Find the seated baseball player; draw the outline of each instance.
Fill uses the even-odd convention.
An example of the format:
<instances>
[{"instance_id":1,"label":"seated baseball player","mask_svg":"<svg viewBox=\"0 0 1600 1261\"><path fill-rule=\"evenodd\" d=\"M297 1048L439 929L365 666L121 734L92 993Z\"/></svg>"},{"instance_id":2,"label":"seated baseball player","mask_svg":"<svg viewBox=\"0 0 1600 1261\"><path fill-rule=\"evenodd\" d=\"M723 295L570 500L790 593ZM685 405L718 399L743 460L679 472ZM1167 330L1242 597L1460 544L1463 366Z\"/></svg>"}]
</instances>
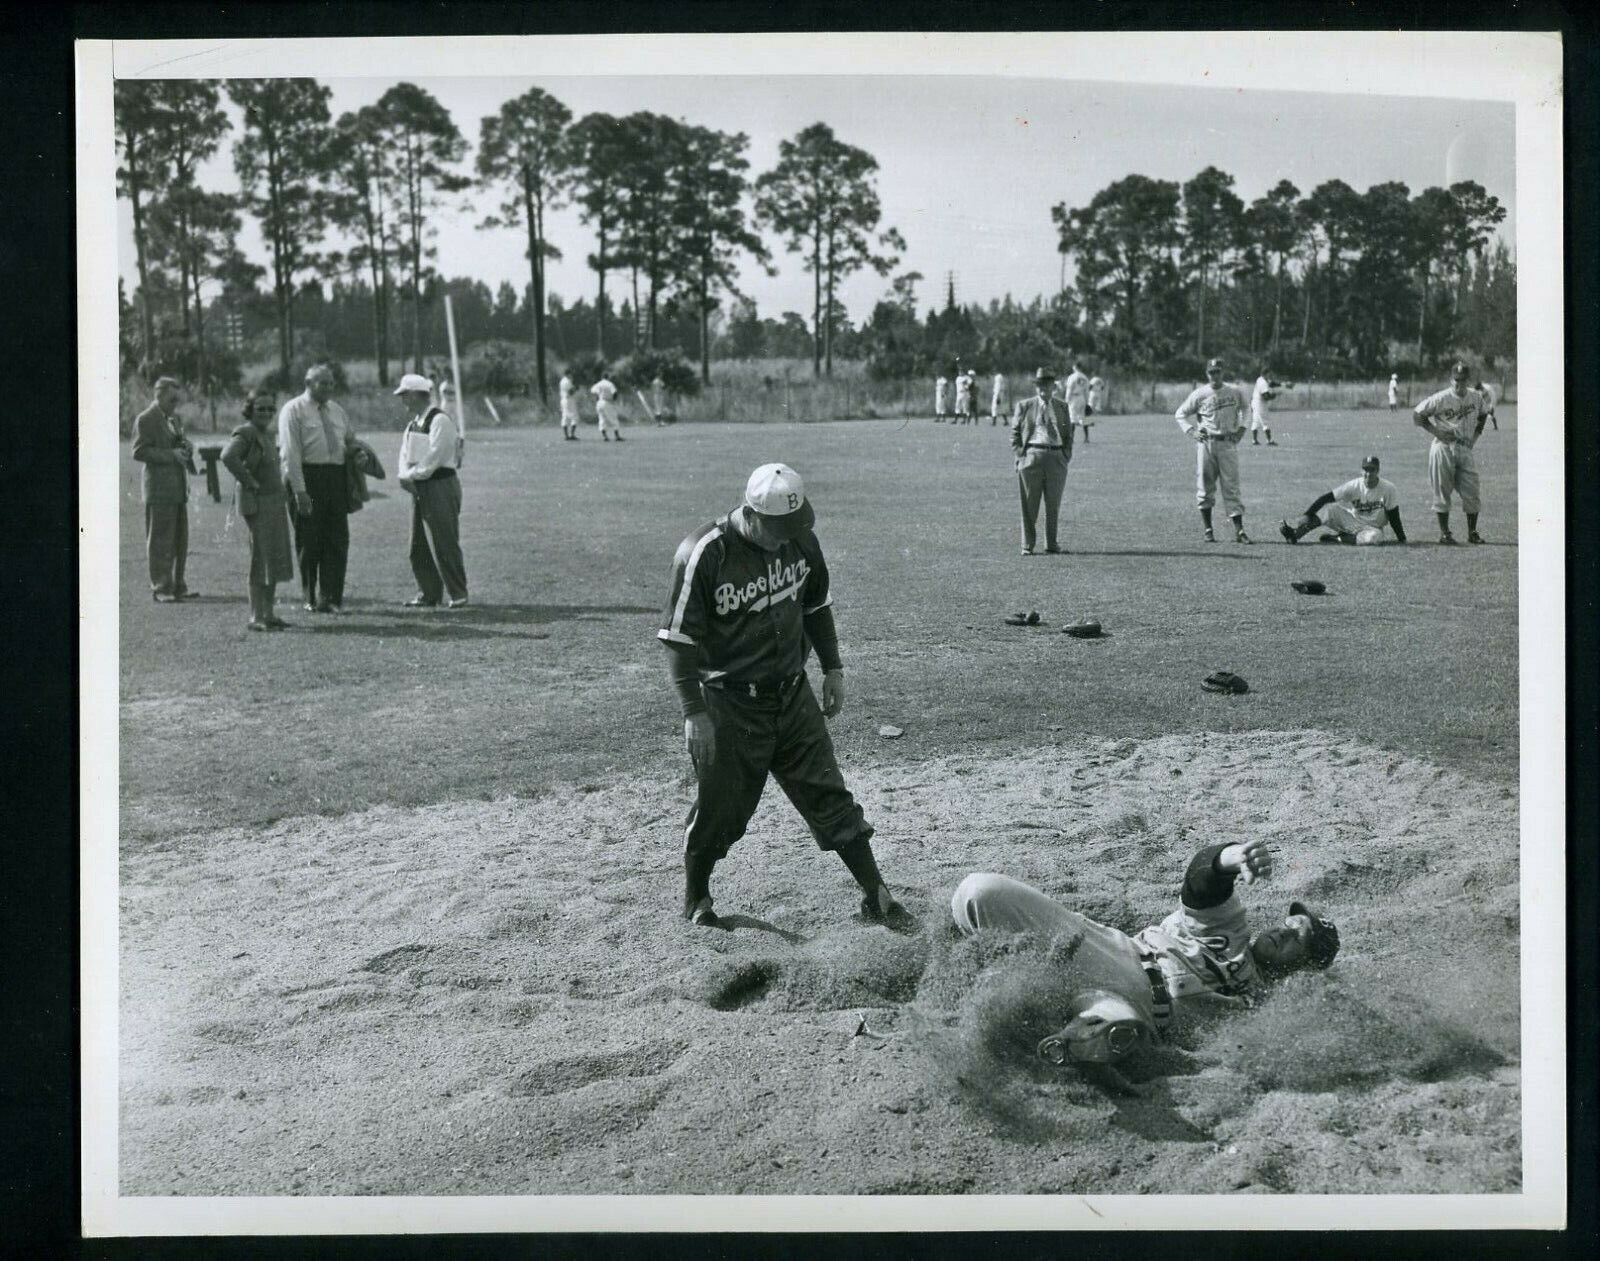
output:
<instances>
[{"instance_id":1,"label":"seated baseball player","mask_svg":"<svg viewBox=\"0 0 1600 1261\"><path fill-rule=\"evenodd\" d=\"M1200 999L1222 997L1246 1001L1259 984L1305 967L1327 968L1337 955L1340 937L1335 926L1296 900L1281 923L1250 934L1245 909L1234 888L1239 877L1249 883L1271 875L1274 854L1267 841L1210 845L1189 862L1176 911L1131 937L1069 909L1035 888L999 874L968 874L956 890L951 905L956 926L969 936L986 932L1031 933L1049 941L1065 955L1075 991L1064 1027L1039 1042L1038 1055L1055 1065L1111 1065L1127 1056L1143 1040L1161 1040L1179 1008ZM1110 1083L1128 1088L1118 1075Z\"/></svg>"},{"instance_id":2,"label":"seated baseball player","mask_svg":"<svg viewBox=\"0 0 1600 1261\"><path fill-rule=\"evenodd\" d=\"M1281 521L1279 529L1286 542L1293 544L1313 530L1325 526L1331 533L1321 536L1318 541L1366 545L1382 543L1385 529L1392 528L1395 541L1402 544L1407 542L1398 507L1398 493L1394 484L1379 475L1380 458L1374 454L1366 457L1361 463L1362 474L1318 497L1296 523ZM1326 507L1326 518L1317 515Z\"/></svg>"}]
</instances>

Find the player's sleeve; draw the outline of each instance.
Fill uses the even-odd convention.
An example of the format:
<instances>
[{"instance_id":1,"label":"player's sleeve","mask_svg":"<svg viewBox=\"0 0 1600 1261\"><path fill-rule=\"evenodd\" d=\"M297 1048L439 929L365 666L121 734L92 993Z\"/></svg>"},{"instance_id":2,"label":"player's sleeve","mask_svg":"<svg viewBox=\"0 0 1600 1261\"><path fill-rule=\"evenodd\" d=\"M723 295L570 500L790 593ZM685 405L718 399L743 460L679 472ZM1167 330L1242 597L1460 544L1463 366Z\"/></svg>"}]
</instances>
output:
<instances>
[{"instance_id":1,"label":"player's sleeve","mask_svg":"<svg viewBox=\"0 0 1600 1261\"><path fill-rule=\"evenodd\" d=\"M1181 904L1189 910L1201 910L1220 905L1233 895L1235 883L1235 873L1221 871L1216 861L1227 844L1221 843L1205 847L1194 856L1187 870L1180 895Z\"/></svg>"},{"instance_id":2,"label":"player's sleeve","mask_svg":"<svg viewBox=\"0 0 1600 1261\"><path fill-rule=\"evenodd\" d=\"M1193 416L1197 413L1201 390L1195 389L1180 405L1174 414L1175 418L1181 429L1186 433L1190 432L1193 426L1186 423L1186 419Z\"/></svg>"},{"instance_id":3,"label":"player's sleeve","mask_svg":"<svg viewBox=\"0 0 1600 1261\"><path fill-rule=\"evenodd\" d=\"M1363 482L1357 477L1339 485L1331 493L1331 500L1344 504L1352 503L1358 496Z\"/></svg>"},{"instance_id":4,"label":"player's sleeve","mask_svg":"<svg viewBox=\"0 0 1600 1261\"><path fill-rule=\"evenodd\" d=\"M674 557L669 593L662 626L656 636L669 645L693 647L702 643L709 615L711 582L715 569L720 530L713 528L687 537L679 547Z\"/></svg>"},{"instance_id":5,"label":"player's sleeve","mask_svg":"<svg viewBox=\"0 0 1600 1261\"><path fill-rule=\"evenodd\" d=\"M1387 521L1397 540L1401 543L1407 542L1407 540L1397 504L1386 508Z\"/></svg>"},{"instance_id":6,"label":"player's sleeve","mask_svg":"<svg viewBox=\"0 0 1600 1261\"><path fill-rule=\"evenodd\" d=\"M808 616L832 605L829 572L819 544L813 532L808 532L800 541L801 551L807 562L809 571L801 595L802 612Z\"/></svg>"}]
</instances>

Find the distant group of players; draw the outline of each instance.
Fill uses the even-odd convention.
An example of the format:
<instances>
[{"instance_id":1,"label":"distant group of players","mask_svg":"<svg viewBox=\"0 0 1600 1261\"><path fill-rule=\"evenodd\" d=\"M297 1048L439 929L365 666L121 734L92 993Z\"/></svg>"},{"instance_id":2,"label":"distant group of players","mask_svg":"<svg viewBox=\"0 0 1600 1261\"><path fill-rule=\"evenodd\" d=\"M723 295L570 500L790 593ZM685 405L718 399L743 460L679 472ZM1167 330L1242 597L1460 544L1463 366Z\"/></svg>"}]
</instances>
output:
<instances>
[{"instance_id":1,"label":"distant group of players","mask_svg":"<svg viewBox=\"0 0 1600 1261\"><path fill-rule=\"evenodd\" d=\"M1104 409L1108 385L1081 356L1057 391L1055 372L1041 366L1034 374L1035 396L1020 400L1011 414L1010 435L1017 462L1022 518L1021 554L1032 555L1037 549L1036 524L1041 505L1045 510L1045 553L1064 554L1056 526L1075 439L1087 443L1094 415ZM1295 386L1272 378L1265 364L1260 365L1250 399L1248 428L1243 424L1244 399L1241 390L1225 382L1226 363L1215 357L1206 363L1206 382L1187 397L1174 413L1177 424L1196 444L1196 495L1204 542L1216 542L1213 508L1220 497L1237 543L1248 544L1236 448L1248 432L1253 445L1278 446L1271 427L1271 404L1281 391ZM1415 423L1430 434L1429 477L1441 545L1458 543L1449 523L1453 499L1458 496L1467 521L1467 542L1483 543L1477 524L1481 507L1474 447L1486 424L1497 426L1494 391L1459 361L1452 368L1452 385L1425 398L1412 409ZM1279 533L1291 544L1323 525L1329 529L1326 539L1368 545L1384 541L1388 531L1399 544L1407 542L1394 483L1379 477L1380 457L1370 453L1361 461L1361 474L1318 498L1296 521L1280 521ZM953 383L954 414L949 411L951 379L941 374L935 383L934 422L977 423L977 373L957 362ZM993 375L989 415L997 427L1008 403L1005 374ZM1388 387L1389 410L1399 407L1399 377L1392 373Z\"/></svg>"}]
</instances>

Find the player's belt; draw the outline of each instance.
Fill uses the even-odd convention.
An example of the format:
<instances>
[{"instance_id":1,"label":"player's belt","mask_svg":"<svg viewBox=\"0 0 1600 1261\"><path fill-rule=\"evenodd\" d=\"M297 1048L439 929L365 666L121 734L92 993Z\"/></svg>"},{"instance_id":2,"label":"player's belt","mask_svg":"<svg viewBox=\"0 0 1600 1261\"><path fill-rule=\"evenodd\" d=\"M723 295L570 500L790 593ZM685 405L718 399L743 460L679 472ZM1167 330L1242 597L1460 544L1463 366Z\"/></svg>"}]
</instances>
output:
<instances>
[{"instance_id":1,"label":"player's belt","mask_svg":"<svg viewBox=\"0 0 1600 1261\"><path fill-rule=\"evenodd\" d=\"M804 671L793 675L776 679L740 682L725 680L707 682L706 686L714 687L747 695L752 698L785 698L805 679Z\"/></svg>"},{"instance_id":2,"label":"player's belt","mask_svg":"<svg viewBox=\"0 0 1600 1261\"><path fill-rule=\"evenodd\" d=\"M1064 448L1060 445L1040 444L1025 444L1024 449L1062 450Z\"/></svg>"},{"instance_id":3,"label":"player's belt","mask_svg":"<svg viewBox=\"0 0 1600 1261\"><path fill-rule=\"evenodd\" d=\"M1165 978L1158 964L1156 955L1142 946L1135 943L1139 950L1140 962L1152 990L1153 1014L1158 1030L1164 1030L1171 1020L1173 1003Z\"/></svg>"}]
</instances>

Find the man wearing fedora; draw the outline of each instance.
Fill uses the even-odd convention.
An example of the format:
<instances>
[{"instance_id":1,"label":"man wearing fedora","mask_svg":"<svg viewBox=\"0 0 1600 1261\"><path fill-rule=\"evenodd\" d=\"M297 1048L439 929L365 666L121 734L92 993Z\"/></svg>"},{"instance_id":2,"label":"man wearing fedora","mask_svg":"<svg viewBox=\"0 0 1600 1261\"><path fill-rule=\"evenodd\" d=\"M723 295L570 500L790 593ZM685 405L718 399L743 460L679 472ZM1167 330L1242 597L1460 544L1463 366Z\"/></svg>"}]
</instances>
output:
<instances>
[{"instance_id":1,"label":"man wearing fedora","mask_svg":"<svg viewBox=\"0 0 1600 1261\"><path fill-rule=\"evenodd\" d=\"M715 866L743 835L771 774L805 820L819 848L837 852L864 893L861 910L869 920L904 929L912 922L879 873L870 842L874 832L844 781L825 721L840 712L844 702L844 676L832 611L828 570L813 527L815 515L797 471L774 462L757 468L749 477L740 506L687 536L676 552L663 625L657 635L667 649L668 676L682 709L684 738L696 778L696 798L685 825L685 918L698 926L729 927L714 911L709 879ZM824 670L820 707L804 668L813 649Z\"/></svg>"},{"instance_id":2,"label":"man wearing fedora","mask_svg":"<svg viewBox=\"0 0 1600 1261\"><path fill-rule=\"evenodd\" d=\"M1037 1054L1055 1065L1111 1065L1127 1056L1143 1041L1160 1041L1187 1006L1208 998L1249 1002L1261 984L1306 967L1327 968L1339 952L1339 930L1299 901L1292 901L1282 922L1252 933L1235 882L1251 883L1271 876L1274 851L1264 840L1201 848L1188 865L1176 909L1159 922L1130 936L1063 906L1040 890L1002 875L976 872L962 879L951 901L953 920L962 934L1032 934L1061 961L1067 1023L1039 1040Z\"/></svg>"},{"instance_id":3,"label":"man wearing fedora","mask_svg":"<svg viewBox=\"0 0 1600 1261\"><path fill-rule=\"evenodd\" d=\"M403 435L399 459L399 484L413 499L410 541L410 563L419 589L407 606L433 608L444 602L452 610L468 604L468 588L459 534L459 521L462 499L460 481L455 465L458 449L458 429L447 411L432 405L433 382L419 374L404 373L395 394L402 399L411 418Z\"/></svg>"},{"instance_id":4,"label":"man wearing fedora","mask_svg":"<svg viewBox=\"0 0 1600 1261\"><path fill-rule=\"evenodd\" d=\"M342 613L349 547L350 488L346 465L357 447L354 433L344 409L332 399L336 384L332 370L325 364L313 364L305 374L306 390L285 403L278 415L278 439L283 475L292 495L295 512L295 541L306 611L321 613Z\"/></svg>"},{"instance_id":5,"label":"man wearing fedora","mask_svg":"<svg viewBox=\"0 0 1600 1261\"><path fill-rule=\"evenodd\" d=\"M1052 395L1056 374L1047 367L1039 367L1034 374L1035 395L1018 403L1012 422L1011 441L1015 454L1021 504L1021 553L1025 556L1034 554L1036 547L1036 523L1042 498L1045 512L1045 552L1062 553L1057 534L1058 515L1072 453L1072 427L1066 402Z\"/></svg>"}]
</instances>

